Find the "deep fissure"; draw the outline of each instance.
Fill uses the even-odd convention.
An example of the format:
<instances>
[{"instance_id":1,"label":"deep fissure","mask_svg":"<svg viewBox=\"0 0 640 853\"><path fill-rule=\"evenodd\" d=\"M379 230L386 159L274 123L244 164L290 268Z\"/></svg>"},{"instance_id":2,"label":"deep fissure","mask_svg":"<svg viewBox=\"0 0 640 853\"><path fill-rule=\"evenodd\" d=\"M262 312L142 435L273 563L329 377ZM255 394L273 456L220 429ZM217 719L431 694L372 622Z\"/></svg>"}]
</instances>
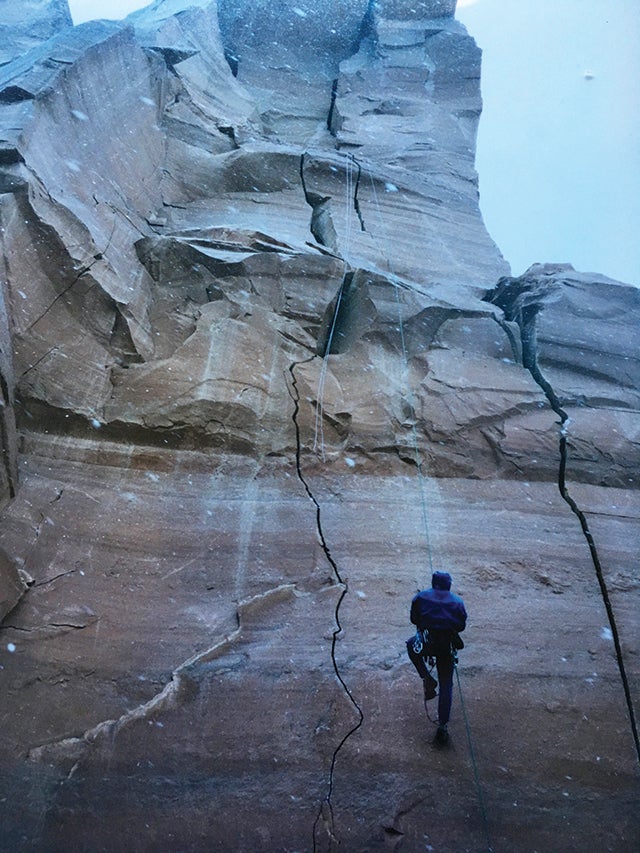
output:
<instances>
[{"instance_id":1,"label":"deep fissure","mask_svg":"<svg viewBox=\"0 0 640 853\"><path fill-rule=\"evenodd\" d=\"M354 189L353 202L354 208L359 220L362 233L367 231L365 226L364 219L360 205L358 196L362 172L362 167L359 161L354 155L350 154L349 157L356 165L357 171Z\"/></svg>"},{"instance_id":2,"label":"deep fissure","mask_svg":"<svg viewBox=\"0 0 640 853\"><path fill-rule=\"evenodd\" d=\"M295 428L296 444L295 458L297 475L308 497L315 507L316 531L324 554L333 571L337 586L342 587L334 612L335 628L332 634L331 659L335 675L350 703L358 717L357 723L347 731L336 746L334 750L328 774L327 793L320 805L313 827L313 851L317 849L316 836L320 822L323 822L332 841L336 840L333 829L333 813L332 798L334 785L335 769L339 753L349 738L360 728L364 721L364 716L362 710L342 676L336 657L336 645L342 630L340 619L340 611L343 600L348 593L348 585L343 579L338 566L332 555L326 540L322 524L321 508L302 471L301 456L301 438L298 417L300 409L300 400L295 369L301 364L309 363L318 356L313 355L306 359L292 362L289 367L291 384L288 390L294 405L292 420Z\"/></svg>"},{"instance_id":3,"label":"deep fissure","mask_svg":"<svg viewBox=\"0 0 640 853\"><path fill-rule=\"evenodd\" d=\"M327 128L330 134L335 137L336 133L333 127L333 120L335 109L338 90L339 79L335 78L332 84L330 104L327 119Z\"/></svg>"},{"instance_id":4,"label":"deep fissure","mask_svg":"<svg viewBox=\"0 0 640 853\"><path fill-rule=\"evenodd\" d=\"M14 404L13 395L4 375L0 371L0 441L2 449L2 462L10 498L16 497L18 488L17 475L17 465L15 456L11 451L11 438L15 429L15 423L12 408ZM2 353L0 349L0 358Z\"/></svg>"},{"instance_id":5,"label":"deep fissure","mask_svg":"<svg viewBox=\"0 0 640 853\"><path fill-rule=\"evenodd\" d=\"M338 248L337 233L334 226L330 210L331 196L323 196L308 189L304 173L306 153L302 152L299 169L301 182L305 200L312 210L309 228L315 240L321 245L326 247L337 254Z\"/></svg>"},{"instance_id":6,"label":"deep fissure","mask_svg":"<svg viewBox=\"0 0 640 853\"><path fill-rule=\"evenodd\" d=\"M323 358L331 354L338 354L344 351L346 339L353 320L353 292L352 287L354 272L349 270L344 275L332 308L328 311L320 333L317 348L317 354Z\"/></svg>"},{"instance_id":7,"label":"deep fissure","mask_svg":"<svg viewBox=\"0 0 640 853\"><path fill-rule=\"evenodd\" d=\"M310 230L314 238L320 244L339 255L338 238L331 211L332 195L323 195L308 189L304 173L306 153L302 152L300 160L300 177L305 200L312 210L310 226ZM356 157L352 154L346 154L347 182L347 195L349 191L349 187L353 186L353 196L347 201L352 205L358 219L360 230L366 233L367 231L359 198L359 191L362 174L362 166ZM355 181L350 173L354 166L356 171ZM350 237L347 232L347 243Z\"/></svg>"},{"instance_id":8,"label":"deep fissure","mask_svg":"<svg viewBox=\"0 0 640 853\"><path fill-rule=\"evenodd\" d=\"M613 639L617 663L625 697L630 724L638 761L640 764L640 737L616 619L597 548L585 514L570 494L566 482L566 471L568 460L568 427L571 419L562 406L560 400L553 387L539 368L536 320L539 312L544 308L545 300L549 293L543 293L530 286L529 282L521 282L519 290L514 280L502 279L497 286L485 299L501 307L507 320L516 322L520 331L523 366L528 369L534 380L543 391L552 409L559 417L559 456L558 488L561 496L578 519L591 556Z\"/></svg>"}]
</instances>

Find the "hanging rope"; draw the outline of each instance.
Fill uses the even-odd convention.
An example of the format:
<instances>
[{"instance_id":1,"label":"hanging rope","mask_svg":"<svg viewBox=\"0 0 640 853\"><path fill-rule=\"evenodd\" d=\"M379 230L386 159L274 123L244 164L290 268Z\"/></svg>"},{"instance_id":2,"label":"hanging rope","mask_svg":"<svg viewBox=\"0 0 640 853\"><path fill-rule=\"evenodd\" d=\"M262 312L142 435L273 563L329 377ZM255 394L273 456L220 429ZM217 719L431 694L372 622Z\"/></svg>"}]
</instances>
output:
<instances>
[{"instance_id":1,"label":"hanging rope","mask_svg":"<svg viewBox=\"0 0 640 853\"><path fill-rule=\"evenodd\" d=\"M477 762L475 756L469 723L458 671L457 662L454 666L456 675L461 706L465 726L476 789L488 851L491 853L492 848L488 826L487 814L485 809L482 788L480 782Z\"/></svg>"},{"instance_id":2,"label":"hanging rope","mask_svg":"<svg viewBox=\"0 0 640 853\"><path fill-rule=\"evenodd\" d=\"M420 454L416 423L416 406L409 375L409 362L404 330L404 325L400 295L400 284L392 270L392 266L388 256L382 247L378 244L389 270L389 278L394 288L395 299L398 315L398 328L402 353L405 393L411 413L411 431L414 459L418 474L418 479L422 517L430 576L433 572L433 565L425 483L426 479ZM383 221L381 208L372 174L367 170L372 189L378 225L382 233Z\"/></svg>"},{"instance_id":3,"label":"hanging rope","mask_svg":"<svg viewBox=\"0 0 640 853\"><path fill-rule=\"evenodd\" d=\"M328 337L322 357L322 363L319 377L316 410L315 414L313 451L317 453L319 450L323 463L325 459L324 426L324 396L329 356L331 352L337 322L346 286L347 277L345 272L341 284L334 309ZM347 270L349 266L351 237L353 218L353 204L352 200L353 188L353 155L349 154L346 159L345 168L346 196L346 226L344 259Z\"/></svg>"},{"instance_id":4,"label":"hanging rope","mask_svg":"<svg viewBox=\"0 0 640 853\"><path fill-rule=\"evenodd\" d=\"M318 384L317 402L315 416L313 450L317 453L319 448L323 463L325 459L324 430L324 395L328 365L328 360L331 350L335 331L345 288L346 276L344 276L337 297L330 328L324 352L322 354L322 361Z\"/></svg>"},{"instance_id":5,"label":"hanging rope","mask_svg":"<svg viewBox=\"0 0 640 853\"><path fill-rule=\"evenodd\" d=\"M352 223L354 208L353 172L354 158L352 154L348 154L346 158L345 168L346 174L345 216L346 220L345 225L345 244L344 257L347 264L350 262L350 253L352 230Z\"/></svg>"},{"instance_id":6,"label":"hanging rope","mask_svg":"<svg viewBox=\"0 0 640 853\"><path fill-rule=\"evenodd\" d=\"M406 343L400 295L400 284L393 272L391 263L385 252L381 249L389 270L389 276L393 285L398 314L398 327L400 338L406 387L405 392L412 416L412 439L415 462L417 468L424 530L430 573L433 573L432 553L425 488L425 478L419 447L416 424L416 406L409 375L408 349ZM487 845L487 850L491 853L492 849L488 828L488 822L475 754L472 740L471 731L464 701L456 659L454 667L456 675L471 761L473 768L476 791ZM379 227L383 225L381 208L372 174L368 170ZM431 720L426 702L427 717Z\"/></svg>"}]
</instances>

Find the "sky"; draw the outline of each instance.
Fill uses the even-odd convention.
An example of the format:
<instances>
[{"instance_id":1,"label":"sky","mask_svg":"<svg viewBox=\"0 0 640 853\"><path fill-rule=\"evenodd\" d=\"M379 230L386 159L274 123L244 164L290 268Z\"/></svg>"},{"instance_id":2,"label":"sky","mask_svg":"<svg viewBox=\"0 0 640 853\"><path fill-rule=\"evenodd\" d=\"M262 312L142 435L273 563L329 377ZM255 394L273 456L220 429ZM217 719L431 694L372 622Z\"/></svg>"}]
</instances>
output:
<instances>
[{"instance_id":1,"label":"sky","mask_svg":"<svg viewBox=\"0 0 640 853\"><path fill-rule=\"evenodd\" d=\"M640 286L640 0L458 0L457 16L483 50L482 80L483 110L478 137L477 164L480 181L480 206L488 230L517 276L535 262L569 262L578 270L601 273ZM75 24L96 17L119 18L147 4L142 0L68 0Z\"/></svg>"},{"instance_id":2,"label":"sky","mask_svg":"<svg viewBox=\"0 0 640 853\"><path fill-rule=\"evenodd\" d=\"M568 262L579 270L599 272L640 286L640 0L459 0L457 16L483 49L482 86L484 104L478 137L477 166L480 178L480 205L488 229L512 267L513 274L521 274L533 261Z\"/></svg>"}]
</instances>

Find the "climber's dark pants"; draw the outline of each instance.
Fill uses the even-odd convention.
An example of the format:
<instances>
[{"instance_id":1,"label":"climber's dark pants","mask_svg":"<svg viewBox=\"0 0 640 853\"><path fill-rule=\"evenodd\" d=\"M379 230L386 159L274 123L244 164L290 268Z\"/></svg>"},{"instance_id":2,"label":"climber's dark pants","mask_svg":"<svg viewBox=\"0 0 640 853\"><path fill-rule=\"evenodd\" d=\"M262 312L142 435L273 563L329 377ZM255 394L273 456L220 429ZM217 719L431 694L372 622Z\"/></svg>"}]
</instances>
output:
<instances>
[{"instance_id":1,"label":"climber's dark pants","mask_svg":"<svg viewBox=\"0 0 640 853\"><path fill-rule=\"evenodd\" d=\"M439 685L438 708L438 720L440 725L446 725L449 720L452 701L454 661L450 650L443 653L434 655L436 664ZM428 672L425 659L422 653L418 654L414 651L413 646L415 639L415 634L407 642L407 653L421 678L424 679Z\"/></svg>"}]
</instances>

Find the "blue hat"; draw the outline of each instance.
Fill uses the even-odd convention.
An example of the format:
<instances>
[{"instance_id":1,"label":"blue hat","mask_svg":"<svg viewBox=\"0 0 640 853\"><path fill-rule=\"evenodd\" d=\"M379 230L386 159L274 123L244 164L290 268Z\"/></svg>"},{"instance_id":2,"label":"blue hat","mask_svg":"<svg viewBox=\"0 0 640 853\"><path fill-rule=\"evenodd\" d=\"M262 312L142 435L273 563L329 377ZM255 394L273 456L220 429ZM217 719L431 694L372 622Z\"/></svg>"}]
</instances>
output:
<instances>
[{"instance_id":1,"label":"blue hat","mask_svg":"<svg viewBox=\"0 0 640 853\"><path fill-rule=\"evenodd\" d=\"M447 572L437 571L432 574L432 587L435 589L450 590L452 583L451 575Z\"/></svg>"}]
</instances>

